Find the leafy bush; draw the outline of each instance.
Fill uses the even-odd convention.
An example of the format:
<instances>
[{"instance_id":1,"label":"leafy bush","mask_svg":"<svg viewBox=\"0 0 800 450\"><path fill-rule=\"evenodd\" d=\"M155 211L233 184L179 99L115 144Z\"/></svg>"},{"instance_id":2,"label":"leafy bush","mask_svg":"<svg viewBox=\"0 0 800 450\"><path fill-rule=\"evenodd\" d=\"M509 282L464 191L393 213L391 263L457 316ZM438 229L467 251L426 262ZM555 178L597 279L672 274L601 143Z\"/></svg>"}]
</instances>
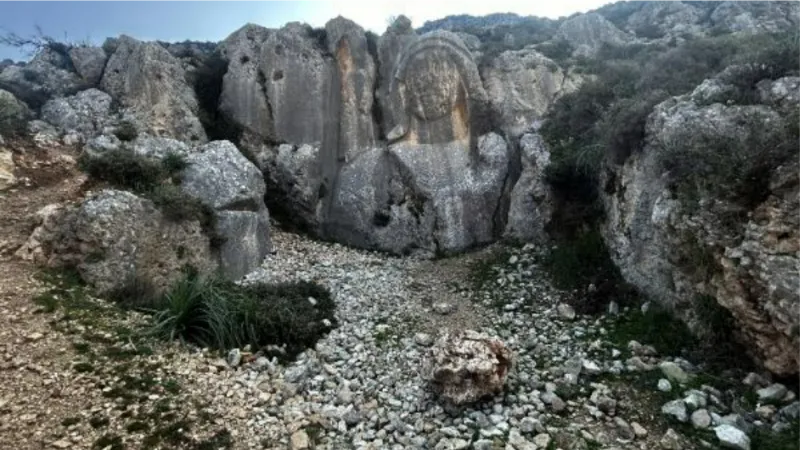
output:
<instances>
[{"instance_id":1,"label":"leafy bush","mask_svg":"<svg viewBox=\"0 0 800 450\"><path fill-rule=\"evenodd\" d=\"M569 301L580 314L593 314L603 311L608 303L613 300L622 305L630 305L638 300L638 293L625 282L612 260L600 233L593 229L577 234L568 239L559 240L557 246L551 249L543 264L554 285L560 289L571 291L575 294Z\"/></svg>"},{"instance_id":2,"label":"leafy bush","mask_svg":"<svg viewBox=\"0 0 800 450\"><path fill-rule=\"evenodd\" d=\"M742 123L736 125L745 131L741 136L714 129L702 130L688 129L679 135L671 137L668 142L661 141L654 143L660 147L659 162L664 169L668 171L673 190L686 202L699 198L701 193L710 193L714 197L728 200L749 209L763 201L769 194L770 175L774 169L800 154L800 132L798 128L798 115L796 111L778 124L769 123L759 114L744 115Z\"/></svg>"},{"instance_id":3,"label":"leafy bush","mask_svg":"<svg viewBox=\"0 0 800 450\"><path fill-rule=\"evenodd\" d=\"M251 345L257 349L268 345L285 346L286 356L292 357L315 342L334 325L335 303L326 289L314 283L304 282L269 285L265 284L241 285L216 279L202 279L194 274L187 274L162 299L152 306L154 313L153 333L169 339L179 338L202 345L223 350Z\"/></svg>"},{"instance_id":4,"label":"leafy bush","mask_svg":"<svg viewBox=\"0 0 800 450\"><path fill-rule=\"evenodd\" d=\"M756 82L797 73L800 66L800 47L796 34L766 34L755 36L730 35L692 40L669 50L662 45L637 44L620 47L604 46L598 58L583 62L582 70L593 74L594 78L583 84L578 91L562 96L548 111L541 133L551 150L551 164L546 175L556 189L575 189L575 184L584 185L580 190L590 193L597 190L598 176L606 162L621 163L630 155L643 147L645 121L655 105L668 97L689 92L703 81L731 65L747 63L753 70L731 81L738 89L737 100L742 103L753 102ZM751 186L760 192L763 181L756 180L756 175L763 174L786 154L788 145L783 144L751 158L742 143L704 140L701 144L688 146L702 153L704 144L717 148L707 158L732 153L731 157L692 168L692 158L673 157L690 162L684 167L686 171L705 173L715 170L721 170L718 178L727 180L739 175L742 181L736 193ZM789 143L789 139L758 135L747 144L753 148L762 147L766 150L767 144ZM590 194L590 199L584 202L585 210L592 210ZM726 151L727 146L738 147L732 152ZM764 155L769 162L758 161ZM627 9L621 8L619 13L627 13Z\"/></svg>"},{"instance_id":5,"label":"leafy bush","mask_svg":"<svg viewBox=\"0 0 800 450\"><path fill-rule=\"evenodd\" d=\"M116 128L114 131L114 135L121 141L126 142L132 141L136 139L138 135L138 131L133 123L129 121L122 121Z\"/></svg>"},{"instance_id":6,"label":"leafy bush","mask_svg":"<svg viewBox=\"0 0 800 450\"><path fill-rule=\"evenodd\" d=\"M84 152L79 159L79 167L93 179L107 182L117 188L132 191L152 201L167 219L176 222L198 220L206 235L207 233L218 246L216 231L216 215L213 208L182 192L174 182L179 182L178 174L189 165L183 156L176 154L168 154L161 160L140 156L129 150L111 150L99 156L90 156Z\"/></svg>"},{"instance_id":7,"label":"leafy bush","mask_svg":"<svg viewBox=\"0 0 800 450\"><path fill-rule=\"evenodd\" d=\"M140 192L150 190L162 182L166 175L164 168L158 161L137 155L131 151L123 150L114 150L103 153L101 157L94 157L84 153L79 159L79 168L93 179L107 182L117 187Z\"/></svg>"}]
</instances>

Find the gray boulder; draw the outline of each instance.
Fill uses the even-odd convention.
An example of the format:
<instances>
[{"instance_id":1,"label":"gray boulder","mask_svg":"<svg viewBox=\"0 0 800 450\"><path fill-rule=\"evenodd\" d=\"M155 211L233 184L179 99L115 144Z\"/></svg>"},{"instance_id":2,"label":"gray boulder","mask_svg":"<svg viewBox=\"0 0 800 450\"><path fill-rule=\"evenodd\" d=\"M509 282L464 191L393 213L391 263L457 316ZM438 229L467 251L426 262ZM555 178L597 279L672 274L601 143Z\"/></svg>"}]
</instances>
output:
<instances>
[{"instance_id":1,"label":"gray boulder","mask_svg":"<svg viewBox=\"0 0 800 450\"><path fill-rule=\"evenodd\" d=\"M741 206L710 192L699 191L701 208L693 207L670 189L669 176L661 161L668 150L704 137L711 139L730 138L736 143L761 138L763 130L772 131L783 121L784 110L773 105L727 105L701 101L706 95L698 91L709 87L705 82L694 93L670 99L656 106L647 123L647 147L627 160L623 166L616 168L613 183L609 183L603 194L606 213L604 237L623 276L649 296L676 311L695 332L701 334L706 330L693 312L695 299L705 295L733 315L737 338L741 340L754 358L774 373L785 375L796 374L800 365L797 349L800 345L800 337L794 332L800 324L799 304L796 294L800 288L800 278L797 274L800 206L796 193L798 182L797 160L790 159L788 164L766 175L767 195L745 212ZM712 277L697 270L697 263L686 264L687 258L699 254L706 255L706 261L716 269ZM734 210L748 217L732 229L726 220Z\"/></svg>"},{"instance_id":2,"label":"gray boulder","mask_svg":"<svg viewBox=\"0 0 800 450\"><path fill-rule=\"evenodd\" d=\"M41 263L51 267L75 267L84 281L93 286L99 295L105 295L137 283L151 286L155 293L162 292L181 276L181 269L188 265L205 274L211 274L216 269L216 261L211 252L209 237L203 233L200 223L196 221L173 222L167 219L152 202L128 192L112 190L104 190L86 199L80 206L63 208L42 216L44 220L31 237L36 243L29 242L22 248L37 249L32 255Z\"/></svg>"},{"instance_id":3,"label":"gray boulder","mask_svg":"<svg viewBox=\"0 0 800 450\"><path fill-rule=\"evenodd\" d=\"M28 107L11 93L7 91L0 89L0 131L9 135L13 132L24 129L25 122L31 115Z\"/></svg>"},{"instance_id":4,"label":"gray boulder","mask_svg":"<svg viewBox=\"0 0 800 450\"><path fill-rule=\"evenodd\" d=\"M73 67L77 73L88 86L97 86L101 79L108 57L104 50L100 47L86 46L78 46L70 49L69 54Z\"/></svg>"},{"instance_id":5,"label":"gray boulder","mask_svg":"<svg viewBox=\"0 0 800 450\"><path fill-rule=\"evenodd\" d=\"M478 154L473 159L464 141L444 144L418 144L398 143L385 150L376 149L365 153L342 169L333 198L326 215L323 234L327 237L359 247L374 248L398 254L416 252L429 255L463 251L472 247L490 242L496 237L496 213L500 204L509 163L509 153L505 141L495 133L479 137Z\"/></svg>"},{"instance_id":6,"label":"gray boulder","mask_svg":"<svg viewBox=\"0 0 800 450\"><path fill-rule=\"evenodd\" d=\"M81 136L85 141L99 133L113 120L111 111L112 97L97 89L92 88L78 93L73 96L57 98L49 101L41 108L41 119L56 127L62 133L66 134L75 133Z\"/></svg>"},{"instance_id":7,"label":"gray boulder","mask_svg":"<svg viewBox=\"0 0 800 450\"><path fill-rule=\"evenodd\" d=\"M234 145L227 141L214 141L194 149L187 159L188 166L181 174L181 189L188 194L215 209L217 215L216 232L223 240L219 250L220 268L227 278L234 279L240 278L259 265L271 248L269 230L269 217L264 201L266 189L262 175L256 166L244 157Z\"/></svg>"},{"instance_id":8,"label":"gray boulder","mask_svg":"<svg viewBox=\"0 0 800 450\"><path fill-rule=\"evenodd\" d=\"M378 45L379 77L380 81L376 94L377 99L382 115L382 128L386 134L393 129L399 122L400 118L396 116L391 106L390 87L398 62L404 50L417 36L412 27L411 22L407 17L400 15L393 23L388 26L384 34L379 38Z\"/></svg>"},{"instance_id":9,"label":"gray boulder","mask_svg":"<svg viewBox=\"0 0 800 450\"><path fill-rule=\"evenodd\" d=\"M260 65L261 47L272 32L264 27L252 24L248 24L228 36L220 45L220 51L222 55L228 62L228 69L223 78L223 83L219 107L220 111L225 119L248 133L252 133L261 138L272 138L274 134L273 120L265 90L265 80L261 78Z\"/></svg>"},{"instance_id":10,"label":"gray boulder","mask_svg":"<svg viewBox=\"0 0 800 450\"><path fill-rule=\"evenodd\" d=\"M137 120L140 130L158 136L166 136L189 142L202 142L206 140L205 132L196 115L198 111L198 102L193 90L186 81L185 72L179 61L160 45L150 42L142 42L127 36L121 36L116 42L116 49L110 57L100 84L101 88L119 102Z\"/></svg>"},{"instance_id":11,"label":"gray boulder","mask_svg":"<svg viewBox=\"0 0 800 450\"><path fill-rule=\"evenodd\" d=\"M367 39L364 30L352 21L340 16L326 23L328 50L334 57L336 63L333 69L338 82L331 86L332 111L329 113L338 115L338 126L335 134L336 140L328 138L326 144L334 144L337 149L337 159L345 161L351 160L361 152L374 146L376 140L372 106L374 102L373 94L376 81L376 65L368 49Z\"/></svg>"},{"instance_id":12,"label":"gray boulder","mask_svg":"<svg viewBox=\"0 0 800 450\"><path fill-rule=\"evenodd\" d=\"M561 96L577 89L581 83L581 78L562 69L553 61L531 48L521 50L503 52L488 65L482 69L482 78L494 113L499 121L500 126L508 135L516 137L529 130L534 122L541 119L551 104Z\"/></svg>"},{"instance_id":13,"label":"gray boulder","mask_svg":"<svg viewBox=\"0 0 800 450\"><path fill-rule=\"evenodd\" d=\"M522 170L519 180L514 186L511 194L507 225L504 233L506 237L524 241L542 241L546 239L545 227L549 223L553 208L553 202L551 189L545 178L545 171L550 161L550 154L539 134L524 134L519 142L521 154Z\"/></svg>"},{"instance_id":14,"label":"gray boulder","mask_svg":"<svg viewBox=\"0 0 800 450\"><path fill-rule=\"evenodd\" d=\"M264 173L264 177L270 192L269 200L271 205L289 210L285 217L292 225L315 232L319 232L322 210L322 205L320 201L321 174L320 167L320 150L318 146L307 144L297 146L289 144L281 144L277 146L262 146L256 155L259 167Z\"/></svg>"},{"instance_id":15,"label":"gray boulder","mask_svg":"<svg viewBox=\"0 0 800 450\"><path fill-rule=\"evenodd\" d=\"M633 37L623 32L601 15L593 12L585 14L579 14L562 22L556 34L554 39L564 39L575 49L573 55L591 57L605 44L618 45L623 44L633 39Z\"/></svg>"},{"instance_id":16,"label":"gray boulder","mask_svg":"<svg viewBox=\"0 0 800 450\"><path fill-rule=\"evenodd\" d=\"M330 92L332 64L331 56L326 56L328 49L312 35L312 29L307 25L294 22L287 25L271 34L262 47L259 63L264 76L265 89L274 120L275 136L277 140L298 145L309 143L318 145L322 142L327 111L325 107Z\"/></svg>"},{"instance_id":17,"label":"gray boulder","mask_svg":"<svg viewBox=\"0 0 800 450\"><path fill-rule=\"evenodd\" d=\"M45 48L41 51L25 66L13 65L7 67L0 72L0 89L4 89L10 92L33 109L38 109L49 99L73 94L87 87L78 75L73 72L68 57L60 54L49 48Z\"/></svg>"}]
</instances>

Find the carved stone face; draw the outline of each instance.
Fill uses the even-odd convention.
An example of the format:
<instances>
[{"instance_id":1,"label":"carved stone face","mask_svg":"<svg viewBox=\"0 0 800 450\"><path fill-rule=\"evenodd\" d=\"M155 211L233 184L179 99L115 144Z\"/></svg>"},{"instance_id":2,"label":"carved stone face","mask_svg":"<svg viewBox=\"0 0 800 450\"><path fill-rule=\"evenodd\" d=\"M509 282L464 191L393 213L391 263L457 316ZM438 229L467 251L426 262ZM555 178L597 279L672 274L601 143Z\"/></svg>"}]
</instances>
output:
<instances>
[{"instance_id":1,"label":"carved stone face","mask_svg":"<svg viewBox=\"0 0 800 450\"><path fill-rule=\"evenodd\" d=\"M405 91L409 112L423 121L433 121L449 115L455 107L462 84L461 76L457 66L445 50L430 49L413 56L406 69Z\"/></svg>"}]
</instances>

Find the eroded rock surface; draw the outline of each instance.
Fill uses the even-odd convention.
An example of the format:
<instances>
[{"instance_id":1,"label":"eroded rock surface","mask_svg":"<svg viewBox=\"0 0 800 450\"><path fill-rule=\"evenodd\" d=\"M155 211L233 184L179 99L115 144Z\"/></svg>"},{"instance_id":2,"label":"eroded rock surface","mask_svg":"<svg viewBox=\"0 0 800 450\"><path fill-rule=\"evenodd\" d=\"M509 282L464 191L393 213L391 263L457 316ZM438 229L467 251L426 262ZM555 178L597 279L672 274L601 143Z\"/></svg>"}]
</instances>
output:
<instances>
[{"instance_id":1,"label":"eroded rock surface","mask_svg":"<svg viewBox=\"0 0 800 450\"><path fill-rule=\"evenodd\" d=\"M512 366L512 355L510 350L499 340L478 332L469 330L462 332L446 333L439 338L431 350L427 376L433 387L442 399L455 405L469 404L484 398L495 395L502 391L507 375Z\"/></svg>"},{"instance_id":2,"label":"eroded rock surface","mask_svg":"<svg viewBox=\"0 0 800 450\"><path fill-rule=\"evenodd\" d=\"M75 267L84 281L93 286L99 295L107 295L136 283L146 283L161 292L182 276L181 269L188 264L202 273L211 273L216 267L216 261L212 256L209 239L197 221L174 222L167 219L152 202L125 191L103 190L86 199L81 205L62 209L52 208L40 214L42 222L24 247L29 256L50 267Z\"/></svg>"},{"instance_id":3,"label":"eroded rock surface","mask_svg":"<svg viewBox=\"0 0 800 450\"><path fill-rule=\"evenodd\" d=\"M800 346L797 333L800 317L798 262L798 169L796 159L770 174L766 196L754 205L744 221L731 223L724 218L744 209L732 200L701 192L703 208L694 208L671 190L660 156L671 143L686 142L685 136L735 137L738 142L746 142L762 130L775 130L782 121L785 104L780 102L740 106L709 102L719 91L719 80L705 82L691 94L667 100L656 107L648 122L647 130L649 146L642 152L634 155L618 170L605 198L607 218L604 233L613 257L626 279L655 299L667 305L702 334L703 328L695 310L699 297L710 296L712 301L732 314L738 337L757 360L773 372L787 375L797 373L800 363L797 350ZM785 86L797 86L786 80L767 82L782 94L776 99L795 98ZM765 93L774 90L762 84Z\"/></svg>"},{"instance_id":4,"label":"eroded rock surface","mask_svg":"<svg viewBox=\"0 0 800 450\"><path fill-rule=\"evenodd\" d=\"M189 142L202 142L206 140L206 134L197 116L199 107L195 93L186 80L185 72L179 61L160 45L154 42L142 42L127 36L123 36L115 41L115 49L107 64L99 87L117 100L135 119L141 130L155 135L172 137Z\"/></svg>"}]
</instances>

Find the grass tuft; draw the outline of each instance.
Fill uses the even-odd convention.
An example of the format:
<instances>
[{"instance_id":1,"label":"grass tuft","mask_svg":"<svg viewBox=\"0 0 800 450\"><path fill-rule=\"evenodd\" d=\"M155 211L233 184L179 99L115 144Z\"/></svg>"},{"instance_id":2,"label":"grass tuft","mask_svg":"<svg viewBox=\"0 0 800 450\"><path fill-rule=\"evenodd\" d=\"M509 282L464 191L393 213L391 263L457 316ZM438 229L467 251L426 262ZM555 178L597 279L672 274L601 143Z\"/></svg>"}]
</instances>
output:
<instances>
[{"instance_id":1,"label":"grass tuft","mask_svg":"<svg viewBox=\"0 0 800 450\"><path fill-rule=\"evenodd\" d=\"M224 350L249 345L257 348L269 345L286 346L286 356L291 357L313 344L335 324L334 314L335 304L327 290L316 284L307 282L290 283L273 285L257 284L242 286L232 282L215 279L203 279L193 274L188 274L172 287L161 300L152 306L154 317L153 334L168 339L179 338L205 346Z\"/></svg>"}]
</instances>

